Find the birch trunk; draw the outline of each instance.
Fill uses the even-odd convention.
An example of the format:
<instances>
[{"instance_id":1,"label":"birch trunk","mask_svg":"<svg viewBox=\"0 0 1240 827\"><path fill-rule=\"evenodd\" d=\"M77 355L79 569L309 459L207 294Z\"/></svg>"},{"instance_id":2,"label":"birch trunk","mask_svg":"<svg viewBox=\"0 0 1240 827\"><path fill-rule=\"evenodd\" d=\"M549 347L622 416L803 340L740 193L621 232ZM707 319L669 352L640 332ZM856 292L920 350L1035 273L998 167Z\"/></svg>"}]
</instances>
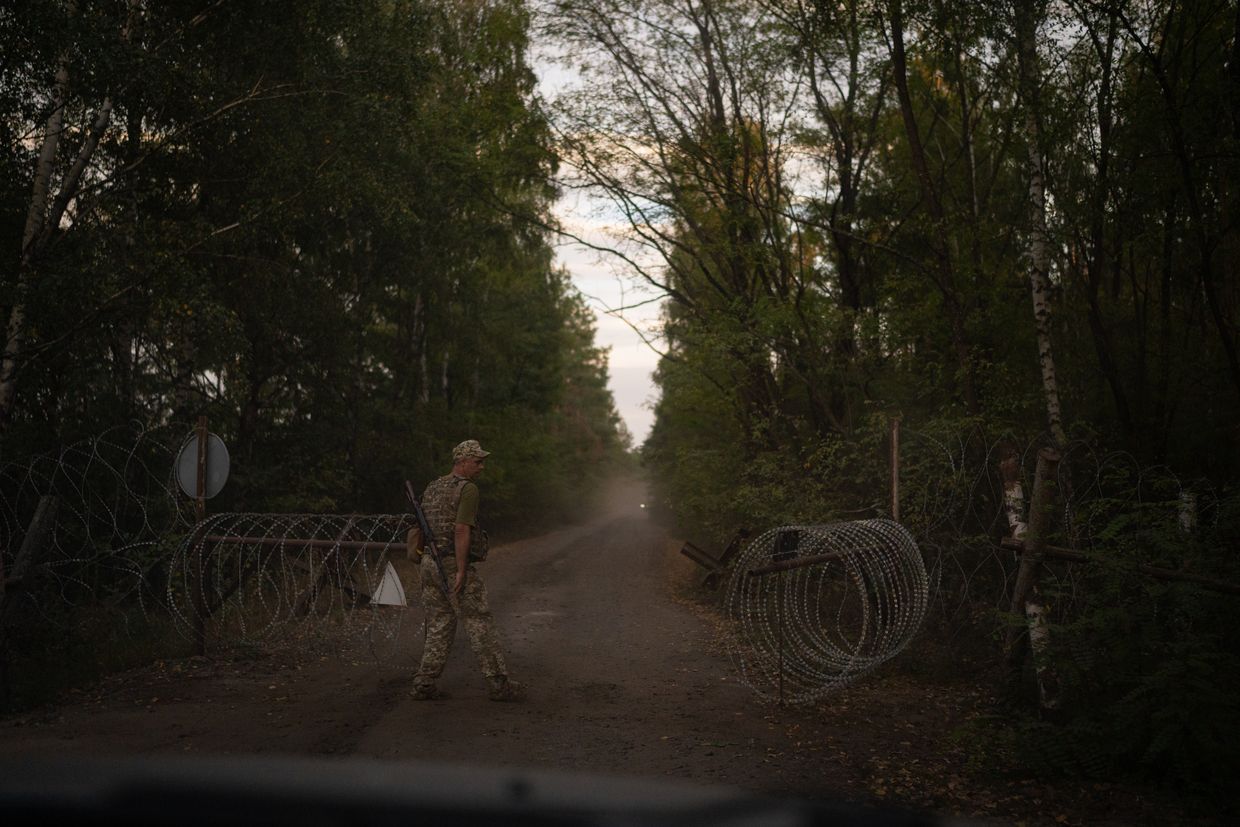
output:
<instances>
[{"instance_id":1,"label":"birch trunk","mask_svg":"<svg viewBox=\"0 0 1240 827\"><path fill-rule=\"evenodd\" d=\"M1195 493L1189 492L1183 492L1179 495L1178 516L1178 524L1182 533L1187 534L1195 533L1198 521L1197 497Z\"/></svg>"},{"instance_id":2,"label":"birch trunk","mask_svg":"<svg viewBox=\"0 0 1240 827\"><path fill-rule=\"evenodd\" d=\"M68 70L63 63L57 75L54 111L49 117L23 236L23 246L17 276L18 294L9 316L4 354L0 363L0 424L8 422L12 410L20 352L26 334L24 292L28 287L32 267L48 244L77 192L77 185L110 121L113 105L110 98L105 100L88 133L49 210L47 203L60 134L63 130L64 92L68 82Z\"/></svg>"},{"instance_id":3,"label":"birch trunk","mask_svg":"<svg viewBox=\"0 0 1240 827\"><path fill-rule=\"evenodd\" d=\"M1032 577L1024 603L1026 626L1035 667L1040 706L1048 711L1059 707L1058 677L1049 662L1050 637L1048 611L1036 583L1036 572L1032 571L1032 556L1026 569L1026 559L1022 558L1017 590L1021 588L1020 576ZM1025 500L1016 456L1009 456L999 464L1004 484L1004 507L1013 540L1023 540L1029 531L1023 516ZM1039 472L1044 478L1048 472L1045 461L1040 459ZM1047 483L1041 477L1034 487L1041 491ZM1045 503L1040 501L1039 506L1043 511L1047 510ZM1038 529L1044 534L1047 526L1041 524Z\"/></svg>"},{"instance_id":4,"label":"birch trunk","mask_svg":"<svg viewBox=\"0 0 1240 827\"><path fill-rule=\"evenodd\" d=\"M1025 500L1022 483L1020 479L1018 462L1016 456L1009 456L1000 463L1000 472L1003 480L1004 494L1004 509L1010 530L1010 536L1014 539L1023 539L1027 532L1027 525L1024 519Z\"/></svg>"},{"instance_id":5,"label":"birch trunk","mask_svg":"<svg viewBox=\"0 0 1240 827\"><path fill-rule=\"evenodd\" d=\"M1050 711L1058 709L1060 705L1060 697L1058 676L1050 662L1050 634L1047 608L1038 589L1035 585L1031 590L1025 604L1026 620L1039 694L1039 704L1041 709Z\"/></svg>"},{"instance_id":6,"label":"birch trunk","mask_svg":"<svg viewBox=\"0 0 1240 827\"><path fill-rule=\"evenodd\" d=\"M1016 27L1018 43L1019 82L1024 111L1023 126L1028 156L1029 190L1029 271L1039 360L1048 427L1053 438L1061 448L1066 444L1066 436L1063 429L1051 338L1051 314L1049 276L1051 249L1046 213L1045 171L1041 152L1040 109L1040 70L1038 64L1036 37L1035 0L1019 0L1016 9Z\"/></svg>"},{"instance_id":7,"label":"birch trunk","mask_svg":"<svg viewBox=\"0 0 1240 827\"><path fill-rule=\"evenodd\" d=\"M1045 541L1051 526L1051 517L1055 507L1057 472L1060 456L1055 450L1044 448L1039 453L1028 525L1016 583L1014 587L1010 609L1013 614L1023 613L1038 682L1040 703L1043 709L1052 710L1058 707L1058 680L1049 659L1049 629L1046 609L1037 587L1039 572L1042 564ZM1006 646L1009 665L1017 677L1020 663L1023 659L1019 630L1012 626L1008 631Z\"/></svg>"},{"instance_id":8,"label":"birch trunk","mask_svg":"<svg viewBox=\"0 0 1240 827\"><path fill-rule=\"evenodd\" d=\"M0 428L6 427L12 410L19 352L22 346L26 329L24 296L30 263L33 259L37 241L43 233L48 211L48 200L57 152L64 127L64 110L69 80L68 51L61 54L51 97L51 110L47 118L23 234L22 246L17 275L17 290L6 325L6 339L3 355L0 359Z\"/></svg>"},{"instance_id":9,"label":"birch trunk","mask_svg":"<svg viewBox=\"0 0 1240 827\"><path fill-rule=\"evenodd\" d=\"M16 295L7 321L4 350L0 360L0 430L7 428L13 410L17 375L20 367L21 351L27 334L25 296L29 289L32 269L57 230L70 204L79 193L78 185L110 122L114 104L110 96L105 98L83 139L76 156L60 183L59 191L49 205L56 162L64 129L64 114L68 94L70 49L65 49L60 55L51 95L52 107L47 119L23 235L21 252L16 275ZM138 1L130 0L128 18L121 32L121 39L127 42L139 9ZM69 2L69 15L77 14L77 2Z\"/></svg>"}]
</instances>

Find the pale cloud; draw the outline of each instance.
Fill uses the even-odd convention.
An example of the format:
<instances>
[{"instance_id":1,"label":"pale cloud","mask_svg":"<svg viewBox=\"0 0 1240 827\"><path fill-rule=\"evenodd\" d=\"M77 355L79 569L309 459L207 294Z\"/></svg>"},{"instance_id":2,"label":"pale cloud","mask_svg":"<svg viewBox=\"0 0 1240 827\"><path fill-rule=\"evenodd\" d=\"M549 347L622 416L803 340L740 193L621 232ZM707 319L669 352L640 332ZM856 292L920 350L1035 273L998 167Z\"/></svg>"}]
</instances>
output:
<instances>
[{"instance_id":1,"label":"pale cloud","mask_svg":"<svg viewBox=\"0 0 1240 827\"><path fill-rule=\"evenodd\" d=\"M622 262L614 257L575 243L562 243L556 249L557 263L564 268L595 314L596 324L596 344L609 352L609 385L618 411L638 445L649 433L654 417L651 405L658 393L651 376L659 358L634 327L653 342L657 337L661 303L657 301L658 291L626 270ZM574 224L583 230L577 234L599 244L610 243L610 239L595 240L606 225L586 225L579 222ZM556 204L557 215L567 226L576 220L570 215L561 214L562 204ZM621 319L609 310L623 314Z\"/></svg>"},{"instance_id":2,"label":"pale cloud","mask_svg":"<svg viewBox=\"0 0 1240 827\"><path fill-rule=\"evenodd\" d=\"M643 366L612 366L609 385L616 400L617 408L634 438L636 444L640 444L647 436L654 420L653 406L657 393L650 378L649 370Z\"/></svg>"},{"instance_id":3,"label":"pale cloud","mask_svg":"<svg viewBox=\"0 0 1240 827\"><path fill-rule=\"evenodd\" d=\"M609 384L618 412L638 445L646 438L654 420L652 407L658 392L651 377L660 357L641 337L657 342L660 311L659 292L637 276L617 257L562 237L556 247L556 263L564 268L596 316L596 344L608 350ZM640 250L624 247L628 226L615 206L583 189L566 186L553 211L564 231L590 244L605 248L620 247L643 263L649 263ZM576 74L553 62L548 55L537 54L533 66L540 79L540 94L550 99L576 83ZM623 319L608 313L622 308Z\"/></svg>"}]
</instances>

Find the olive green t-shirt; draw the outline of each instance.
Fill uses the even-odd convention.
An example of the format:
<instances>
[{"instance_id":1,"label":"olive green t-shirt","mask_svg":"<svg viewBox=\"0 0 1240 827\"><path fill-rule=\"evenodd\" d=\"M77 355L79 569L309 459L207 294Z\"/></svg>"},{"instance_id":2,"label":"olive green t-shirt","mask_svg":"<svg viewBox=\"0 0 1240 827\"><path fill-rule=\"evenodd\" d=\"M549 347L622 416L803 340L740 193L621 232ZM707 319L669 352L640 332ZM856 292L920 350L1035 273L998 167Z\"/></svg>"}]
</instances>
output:
<instances>
[{"instance_id":1,"label":"olive green t-shirt","mask_svg":"<svg viewBox=\"0 0 1240 827\"><path fill-rule=\"evenodd\" d=\"M471 481L462 485L455 523L468 525L472 527L476 527L480 497L479 490L476 484Z\"/></svg>"}]
</instances>

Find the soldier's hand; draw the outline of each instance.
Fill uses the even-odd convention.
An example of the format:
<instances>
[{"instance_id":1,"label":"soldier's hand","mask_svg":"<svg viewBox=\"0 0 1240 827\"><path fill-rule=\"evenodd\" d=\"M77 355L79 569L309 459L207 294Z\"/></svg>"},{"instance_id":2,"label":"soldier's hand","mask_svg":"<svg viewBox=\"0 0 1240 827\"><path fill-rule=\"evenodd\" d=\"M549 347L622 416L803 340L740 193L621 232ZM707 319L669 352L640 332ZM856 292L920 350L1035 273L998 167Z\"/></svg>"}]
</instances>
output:
<instances>
[{"instance_id":1,"label":"soldier's hand","mask_svg":"<svg viewBox=\"0 0 1240 827\"><path fill-rule=\"evenodd\" d=\"M456 572L454 587L453 585L453 593L458 595L463 592L466 582L466 572L463 570Z\"/></svg>"}]
</instances>

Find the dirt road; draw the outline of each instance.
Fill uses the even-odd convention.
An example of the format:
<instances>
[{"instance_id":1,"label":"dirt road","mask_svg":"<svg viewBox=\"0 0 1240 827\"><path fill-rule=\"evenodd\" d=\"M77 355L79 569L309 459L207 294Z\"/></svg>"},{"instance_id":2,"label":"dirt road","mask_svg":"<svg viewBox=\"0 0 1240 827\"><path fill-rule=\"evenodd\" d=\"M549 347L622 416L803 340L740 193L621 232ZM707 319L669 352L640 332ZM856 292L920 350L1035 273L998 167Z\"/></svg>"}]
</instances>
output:
<instances>
[{"instance_id":1,"label":"dirt road","mask_svg":"<svg viewBox=\"0 0 1240 827\"><path fill-rule=\"evenodd\" d=\"M677 552L679 545L637 508L641 492L631 488L612 499L612 511L586 524L497 548L483 570L512 673L528 685L530 698L522 704L491 703L462 631L440 686L452 694L448 701L414 702L407 693L421 643L421 608L389 610L408 613L396 640L357 640L326 651L282 649L163 663L108 679L56 706L0 721L0 758L38 754L245 754L340 755L569 770L727 785L764 793L882 804L1027 823L1117 823L1150 817L1149 805L1116 787L1066 783L1053 788L1013 778L987 780L966 771L967 746L952 734L991 703L984 690L965 678L932 681L893 665L814 709L780 709L762 704L741 684L715 637L716 616L691 588L697 569Z\"/></svg>"}]
</instances>

